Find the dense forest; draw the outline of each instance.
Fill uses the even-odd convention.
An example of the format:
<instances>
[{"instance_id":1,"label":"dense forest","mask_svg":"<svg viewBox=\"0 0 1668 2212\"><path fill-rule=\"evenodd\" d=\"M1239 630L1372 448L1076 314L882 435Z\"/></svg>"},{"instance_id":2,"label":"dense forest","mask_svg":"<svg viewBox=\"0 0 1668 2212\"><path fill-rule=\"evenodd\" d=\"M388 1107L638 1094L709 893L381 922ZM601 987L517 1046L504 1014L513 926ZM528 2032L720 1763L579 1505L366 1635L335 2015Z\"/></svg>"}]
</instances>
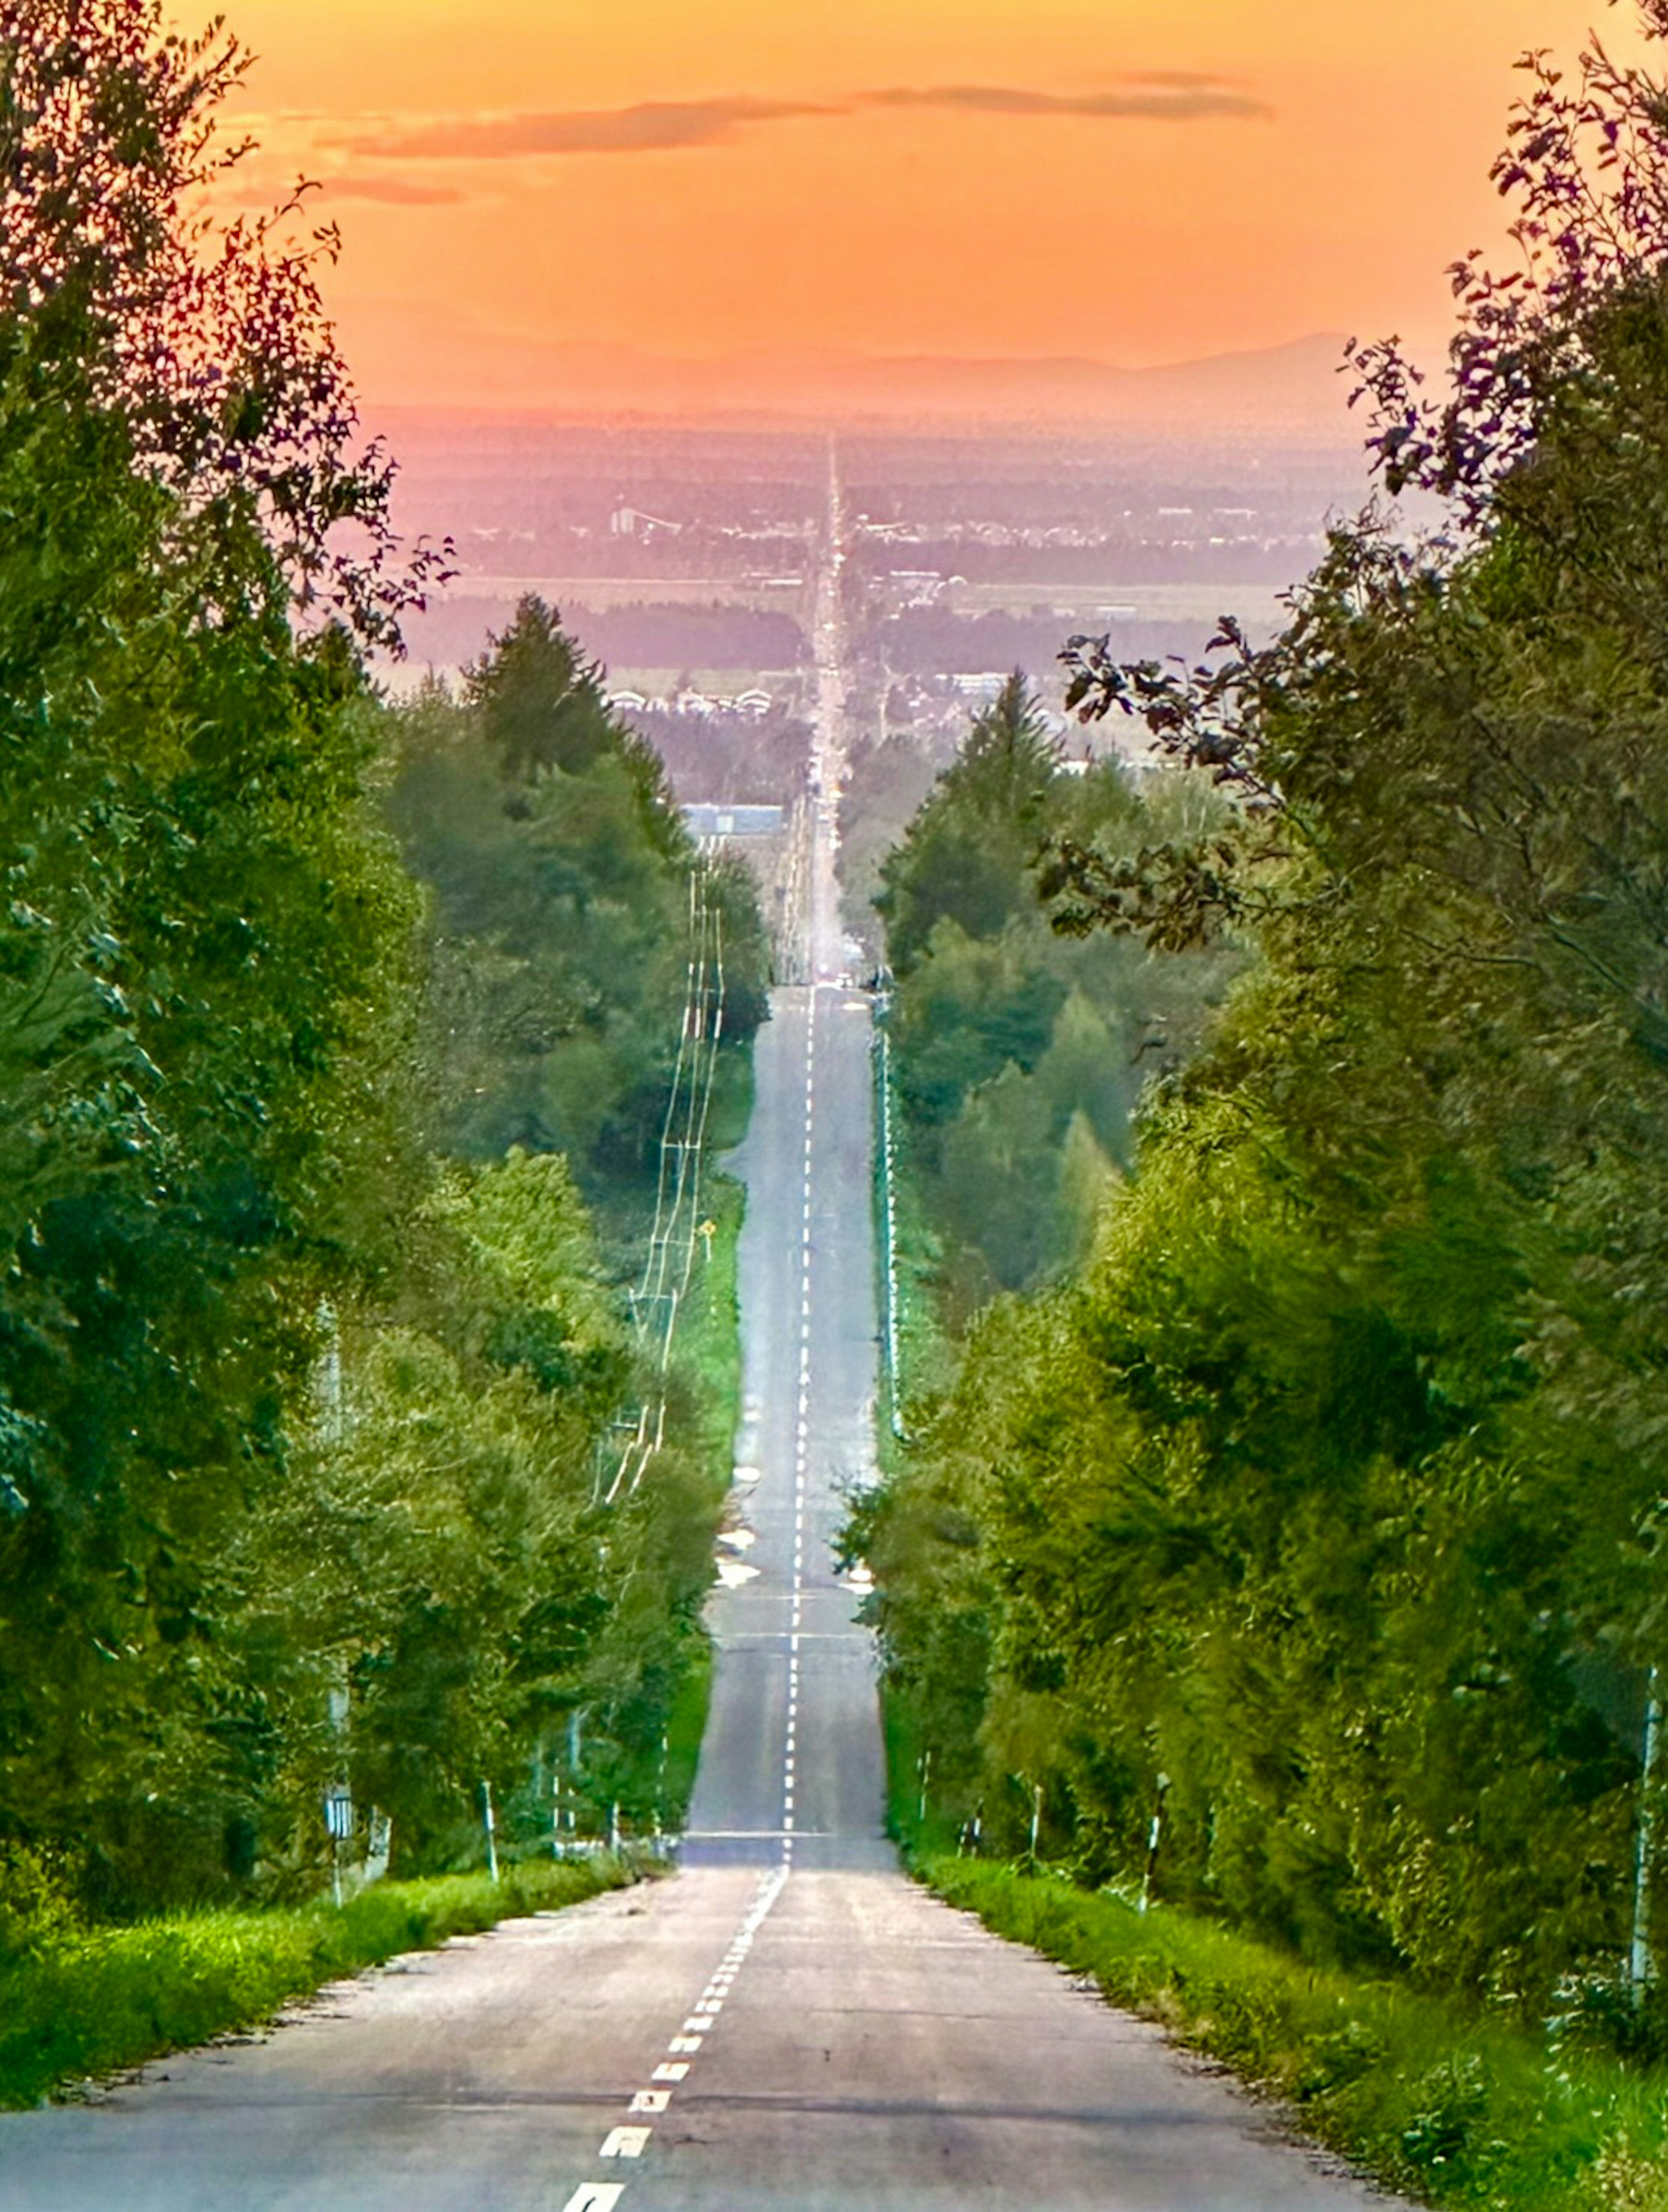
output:
<instances>
[{"instance_id":1,"label":"dense forest","mask_svg":"<svg viewBox=\"0 0 1668 2212\"><path fill-rule=\"evenodd\" d=\"M1002 1852L1035 1847L1081 1878L1198 1905L1326 1960L1392 1971L1533 2017L1582 2005L1641 2029L1623 1981L1668 1944L1652 1746L1667 1589L1668 1218L1668 140L1660 93L1597 52L1571 84L1537 61L1495 179L1515 208L1524 266L1498 276L1473 258L1453 272L1461 318L1445 386L1422 383L1392 345L1357 352L1382 488L1442 500L1442 532L1410 542L1380 508L1337 531L1277 641L1257 646L1228 623L1202 669L1120 662L1105 639L1071 641L1069 700L1088 718L1129 714L1217 811L1136 828L1132 799L1055 810L1045 763L1028 760L995 837L977 793L1021 758L1022 727L987 722L889 863L883 905L901 997L892 1031L916 1185L931 1228L953 1246L1046 1222L1050 1193L1030 1146L1054 1145L1065 1103L1046 1075L1073 988L1015 963L1045 912L1071 951L1237 969L1199 1047L1142 1091L1128 1175L1111 1180L1077 1264L964 1317L959 1272L944 1270L955 1372L907 1403L908 1440L851 1531L874 1566L889 1679L918 1719L943 1811ZM1148 984L1138 967L1084 991L1124 1088ZM1044 1255L1020 1243L991 1273L1025 1285ZM980 1122L962 1176L948 1133ZM930 853L955 835L966 858L940 869Z\"/></svg>"},{"instance_id":2,"label":"dense forest","mask_svg":"<svg viewBox=\"0 0 1668 2212\"><path fill-rule=\"evenodd\" d=\"M653 599L595 608L578 600L564 609L567 626L593 657L618 671L786 672L802 667L808 656L807 641L798 622L790 613L714 600L707 604ZM409 650L416 662L455 665L477 651L484 626L500 612L498 604L470 596L445 599L407 619L404 627Z\"/></svg>"},{"instance_id":3,"label":"dense forest","mask_svg":"<svg viewBox=\"0 0 1668 2212\"><path fill-rule=\"evenodd\" d=\"M1224 811L1213 793L1169 779L1143 799L1113 762L1065 763L1020 674L974 723L956 761L941 775L883 866L876 904L884 924L891 978L888 1020L912 1182L938 1241L938 1283L946 1321L956 1328L998 1289L1026 1289L1084 1255L1103 1194L1131 1165L1131 1114L1148 1074L1185 1058L1236 963L1234 953L1214 948L1167 957L1125 936L1068 939L1051 929L1031 880L1030 864L1047 840L1078 840L1099 852L1127 851L1198 833Z\"/></svg>"},{"instance_id":4,"label":"dense forest","mask_svg":"<svg viewBox=\"0 0 1668 2212\"><path fill-rule=\"evenodd\" d=\"M645 1401L644 1361L621 1292L654 1202L659 1137L688 1033L713 1036L719 1012L706 945L724 940L723 1061L740 1055L764 1010L765 946L744 880L699 865L651 751L607 714L592 672L540 605L529 601L452 694L388 708L364 673L444 567L445 549L399 546L387 524L391 464L362 440L316 283L333 238L247 216L202 227L202 198L237 162L213 125L246 63L225 34L166 38L155 6L94 0L7 10L0 289L0 1852L11 1910L125 1913L179 1899L306 1893L325 1860L325 1790L351 1788L362 1850L373 1808L391 1821L396 1865L446 1864L491 1784L514 1828L549 1834L555 1763L576 1796L648 1820L663 1726L695 1642L719 1498L693 1401L649 1475L619 1483L620 1431Z\"/></svg>"},{"instance_id":5,"label":"dense forest","mask_svg":"<svg viewBox=\"0 0 1668 2212\"><path fill-rule=\"evenodd\" d=\"M913 608L874 625L870 641L889 672L927 677L952 673L980 673L1019 665L1034 677L1052 665L1060 644L1060 622L1046 609L1024 615L998 609L968 616L942 608ZM1199 621L1145 619L1125 616L1119 621L1118 641L1128 658L1194 656L1210 633Z\"/></svg>"}]
</instances>

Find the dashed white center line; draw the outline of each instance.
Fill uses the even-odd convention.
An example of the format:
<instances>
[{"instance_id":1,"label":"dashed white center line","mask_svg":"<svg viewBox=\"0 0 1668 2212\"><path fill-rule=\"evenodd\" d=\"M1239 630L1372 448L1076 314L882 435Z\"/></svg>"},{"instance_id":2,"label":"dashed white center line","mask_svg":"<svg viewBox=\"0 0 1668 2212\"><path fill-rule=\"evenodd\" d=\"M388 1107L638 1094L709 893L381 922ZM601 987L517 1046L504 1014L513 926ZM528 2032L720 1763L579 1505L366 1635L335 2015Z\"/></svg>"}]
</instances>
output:
<instances>
[{"instance_id":1,"label":"dashed white center line","mask_svg":"<svg viewBox=\"0 0 1668 2212\"><path fill-rule=\"evenodd\" d=\"M779 1866L762 1881L749 1912L679 2033L668 2039L669 2056L653 2067L650 2087L639 2088L627 2108L632 2115L657 2118L667 2112L676 2087L687 2078L752 1947L753 1938L777 1900L792 1863L795 1822L800 1624L803 1607L809 1460L811 1318L812 1173L815 1154L816 996L808 1011L805 1049L805 1106L800 1274L800 1340L797 1403L791 1628L783 1765L782 1855ZM653 2133L651 2124L612 2128L597 2154L605 2160L640 2158ZM582 2184L563 2212L615 2212L623 2191L622 2184Z\"/></svg>"},{"instance_id":2,"label":"dashed white center line","mask_svg":"<svg viewBox=\"0 0 1668 2212\"><path fill-rule=\"evenodd\" d=\"M610 2130L600 2148L599 2155L604 2158L636 2158L640 2156L653 2132L651 2127L619 2126Z\"/></svg>"}]
</instances>

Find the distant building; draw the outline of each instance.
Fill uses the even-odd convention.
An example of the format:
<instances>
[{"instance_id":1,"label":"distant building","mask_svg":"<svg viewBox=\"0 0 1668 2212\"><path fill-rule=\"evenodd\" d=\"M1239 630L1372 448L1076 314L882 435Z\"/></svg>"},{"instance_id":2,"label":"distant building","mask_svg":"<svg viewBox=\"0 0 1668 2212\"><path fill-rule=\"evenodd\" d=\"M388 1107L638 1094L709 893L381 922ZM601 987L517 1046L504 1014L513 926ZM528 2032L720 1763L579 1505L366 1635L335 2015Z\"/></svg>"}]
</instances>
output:
<instances>
[{"instance_id":1,"label":"distant building","mask_svg":"<svg viewBox=\"0 0 1668 2212\"><path fill-rule=\"evenodd\" d=\"M773 836L781 831L785 810L778 805L737 805L697 802L686 805L680 810L690 834L698 839L721 837L752 837Z\"/></svg>"},{"instance_id":2,"label":"distant building","mask_svg":"<svg viewBox=\"0 0 1668 2212\"><path fill-rule=\"evenodd\" d=\"M622 501L610 513L608 525L610 535L617 538L634 538L660 531L674 537L681 534L683 526L663 518L658 518Z\"/></svg>"}]
</instances>

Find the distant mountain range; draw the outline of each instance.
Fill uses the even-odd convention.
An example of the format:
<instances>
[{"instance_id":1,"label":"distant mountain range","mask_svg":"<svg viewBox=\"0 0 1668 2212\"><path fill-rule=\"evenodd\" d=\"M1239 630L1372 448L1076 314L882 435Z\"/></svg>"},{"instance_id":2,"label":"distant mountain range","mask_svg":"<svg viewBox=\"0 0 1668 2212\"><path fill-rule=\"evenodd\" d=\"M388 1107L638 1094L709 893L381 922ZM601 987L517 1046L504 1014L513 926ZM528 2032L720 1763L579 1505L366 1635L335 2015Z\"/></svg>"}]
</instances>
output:
<instances>
[{"instance_id":1,"label":"distant mountain range","mask_svg":"<svg viewBox=\"0 0 1668 2212\"><path fill-rule=\"evenodd\" d=\"M476 382L482 409L675 417L729 416L929 422L1093 423L1108 426L1277 429L1329 443L1359 441L1346 410L1347 380L1337 373L1345 348L1343 337L1322 332L1273 348L1228 353L1159 368L1129 369L1086 357L976 358L865 356L853 352L756 349L711 360L679 360L619 345L518 343L500 376ZM373 395L378 383L373 369L365 380Z\"/></svg>"}]
</instances>

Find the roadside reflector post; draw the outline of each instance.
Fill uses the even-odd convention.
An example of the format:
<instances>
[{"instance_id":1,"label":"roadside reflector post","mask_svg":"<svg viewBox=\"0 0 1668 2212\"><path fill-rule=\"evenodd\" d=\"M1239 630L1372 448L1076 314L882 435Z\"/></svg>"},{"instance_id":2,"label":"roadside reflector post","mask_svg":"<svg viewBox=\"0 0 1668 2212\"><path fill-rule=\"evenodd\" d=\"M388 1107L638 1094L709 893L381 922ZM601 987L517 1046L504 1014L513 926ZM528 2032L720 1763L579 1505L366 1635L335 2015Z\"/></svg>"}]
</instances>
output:
<instances>
[{"instance_id":1,"label":"roadside reflector post","mask_svg":"<svg viewBox=\"0 0 1668 2212\"><path fill-rule=\"evenodd\" d=\"M1170 1784L1168 1775L1161 1771L1156 1778L1157 1796L1149 1828L1148 1849L1143 1875L1137 1910L1144 1915L1149 1908L1162 1831L1164 1799Z\"/></svg>"},{"instance_id":2,"label":"roadside reflector post","mask_svg":"<svg viewBox=\"0 0 1668 2212\"><path fill-rule=\"evenodd\" d=\"M495 1816L489 1780L483 1778L481 1784L483 1822L489 1877L495 1883L500 1880L500 1871L495 1841Z\"/></svg>"},{"instance_id":3,"label":"roadside reflector post","mask_svg":"<svg viewBox=\"0 0 1668 2212\"><path fill-rule=\"evenodd\" d=\"M342 1845L353 1836L354 1815L352 1796L347 1785L337 1784L325 1791L324 1801L325 1820L331 1847L332 1899L338 1910L343 1903L342 1873Z\"/></svg>"},{"instance_id":4,"label":"roadside reflector post","mask_svg":"<svg viewBox=\"0 0 1668 2212\"><path fill-rule=\"evenodd\" d=\"M1657 1668L1652 1665L1647 1678L1635 1855L1633 1915L1629 1963L1629 1991L1634 2004L1640 2005L1656 1972L1650 1941L1650 1881L1656 1820L1655 1792L1661 1725Z\"/></svg>"}]
</instances>

